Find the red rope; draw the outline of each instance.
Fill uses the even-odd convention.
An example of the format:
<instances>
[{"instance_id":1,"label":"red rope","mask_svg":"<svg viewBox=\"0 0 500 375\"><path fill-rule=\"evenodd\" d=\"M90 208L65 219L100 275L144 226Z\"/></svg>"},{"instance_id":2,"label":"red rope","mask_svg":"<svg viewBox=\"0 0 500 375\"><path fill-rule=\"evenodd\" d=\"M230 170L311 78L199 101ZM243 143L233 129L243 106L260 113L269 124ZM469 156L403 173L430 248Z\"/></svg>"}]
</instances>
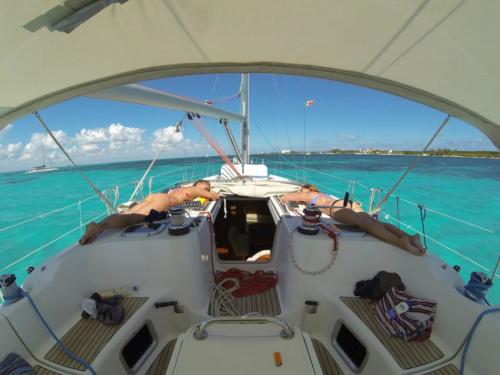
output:
<instances>
[{"instance_id":1,"label":"red rope","mask_svg":"<svg viewBox=\"0 0 500 375\"><path fill-rule=\"evenodd\" d=\"M334 245L334 251L337 251L338 247L338 237L335 231L332 230L322 223L319 224L319 225L327 234L333 241Z\"/></svg>"},{"instance_id":2,"label":"red rope","mask_svg":"<svg viewBox=\"0 0 500 375\"><path fill-rule=\"evenodd\" d=\"M333 240L334 246L334 251L338 251L338 237L335 231L332 230L322 223L320 219L319 220L319 227L324 230L329 237ZM304 217L306 216L302 214L298 211L294 211L305 221L308 222L315 223L314 221L308 220Z\"/></svg>"},{"instance_id":3,"label":"red rope","mask_svg":"<svg viewBox=\"0 0 500 375\"><path fill-rule=\"evenodd\" d=\"M219 283L228 278L234 278L238 280L240 285L239 289L236 290L231 294L235 297L245 297L251 295L258 294L274 287L278 282L278 278L277 274L271 271L267 272L260 270L253 272L244 271L236 268L232 268L222 272L218 272L215 276L215 282ZM228 289L234 286L234 282L228 280L222 285L227 289Z\"/></svg>"}]
</instances>

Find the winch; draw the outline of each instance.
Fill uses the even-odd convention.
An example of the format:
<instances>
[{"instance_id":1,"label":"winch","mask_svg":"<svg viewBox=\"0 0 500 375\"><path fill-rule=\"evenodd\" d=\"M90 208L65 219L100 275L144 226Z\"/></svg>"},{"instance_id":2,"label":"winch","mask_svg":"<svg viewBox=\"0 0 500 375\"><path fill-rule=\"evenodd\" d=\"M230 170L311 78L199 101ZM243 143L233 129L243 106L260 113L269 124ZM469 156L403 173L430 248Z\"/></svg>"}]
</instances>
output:
<instances>
[{"instance_id":1,"label":"winch","mask_svg":"<svg viewBox=\"0 0 500 375\"><path fill-rule=\"evenodd\" d=\"M15 274L5 274L0 276L0 288L2 295L3 301L4 299L3 305L6 306L12 304L16 302L24 297L24 293L23 289L17 286L16 282L16 278Z\"/></svg>"},{"instance_id":2,"label":"winch","mask_svg":"<svg viewBox=\"0 0 500 375\"><path fill-rule=\"evenodd\" d=\"M183 235L189 233L190 229L190 221L187 215L187 211L181 207L173 207L169 209L169 214L170 220L168 226L168 230L169 234L174 236Z\"/></svg>"},{"instance_id":3,"label":"winch","mask_svg":"<svg viewBox=\"0 0 500 375\"><path fill-rule=\"evenodd\" d=\"M319 225L322 213L321 210L313 205L310 205L303 209L302 223L297 229L299 232L305 235L314 235L318 234L320 227Z\"/></svg>"}]
</instances>

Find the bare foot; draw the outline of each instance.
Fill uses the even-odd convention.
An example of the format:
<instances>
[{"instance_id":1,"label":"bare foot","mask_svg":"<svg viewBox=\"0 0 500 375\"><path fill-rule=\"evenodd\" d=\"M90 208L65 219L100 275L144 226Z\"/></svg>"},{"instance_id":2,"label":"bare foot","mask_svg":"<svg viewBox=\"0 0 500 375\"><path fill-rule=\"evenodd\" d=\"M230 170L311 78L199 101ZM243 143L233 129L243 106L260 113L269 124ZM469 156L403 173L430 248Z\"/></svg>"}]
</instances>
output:
<instances>
[{"instance_id":1,"label":"bare foot","mask_svg":"<svg viewBox=\"0 0 500 375\"><path fill-rule=\"evenodd\" d=\"M405 250L409 252L414 255L419 256L424 255L420 249L411 243L409 237L402 237L401 239L400 237L401 243L401 247Z\"/></svg>"},{"instance_id":2,"label":"bare foot","mask_svg":"<svg viewBox=\"0 0 500 375\"><path fill-rule=\"evenodd\" d=\"M419 234L416 234L412 236L409 236L409 240L412 245L418 248L421 254L419 255L423 255L426 253L426 249L421 243Z\"/></svg>"},{"instance_id":3,"label":"bare foot","mask_svg":"<svg viewBox=\"0 0 500 375\"><path fill-rule=\"evenodd\" d=\"M101 227L96 223L92 222L87 225L85 234L82 237L79 241L80 245L84 245L92 243L95 239L102 231Z\"/></svg>"}]
</instances>

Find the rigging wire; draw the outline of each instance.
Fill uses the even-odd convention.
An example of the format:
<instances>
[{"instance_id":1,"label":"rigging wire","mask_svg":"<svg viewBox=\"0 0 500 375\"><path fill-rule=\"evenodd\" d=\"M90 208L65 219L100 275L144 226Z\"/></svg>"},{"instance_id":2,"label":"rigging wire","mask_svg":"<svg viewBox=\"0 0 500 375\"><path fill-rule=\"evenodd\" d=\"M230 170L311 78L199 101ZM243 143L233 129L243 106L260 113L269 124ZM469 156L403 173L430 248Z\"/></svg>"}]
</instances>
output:
<instances>
[{"instance_id":1,"label":"rigging wire","mask_svg":"<svg viewBox=\"0 0 500 375\"><path fill-rule=\"evenodd\" d=\"M427 211L441 216L461 223L478 229L482 230L491 234L497 233L491 229L481 226L442 212L426 207ZM265 135L260 127L254 119L253 122L266 141L277 154L281 158L294 168L296 169L300 167L281 155L274 146ZM315 169L305 167L305 169L317 173L340 180L349 181L342 177L329 173ZM418 207L418 204L393 194L390 196L397 200L408 204L415 207ZM356 184L369 191L371 188L364 184L357 181L356 180ZM388 192L384 189L380 189L382 192ZM275 161L269 160L271 162ZM399 205L399 201L397 204Z\"/></svg>"},{"instance_id":2,"label":"rigging wire","mask_svg":"<svg viewBox=\"0 0 500 375\"><path fill-rule=\"evenodd\" d=\"M38 112L39 111L34 111L33 114L52 139L64 154L77 170L80 174L94 191L97 195L105 204L108 210L108 214L114 211L114 208L111 203L105 196L90 180L77 164L73 160L64 148L51 131L46 124Z\"/></svg>"},{"instance_id":3,"label":"rigging wire","mask_svg":"<svg viewBox=\"0 0 500 375\"><path fill-rule=\"evenodd\" d=\"M188 113L187 117L195 127L203 136L212 147L218 154L226 163L236 174L236 175L241 177L241 173L237 170L235 166L225 153L221 147L214 138L210 135L206 126L202 120L201 120L197 114L192 114Z\"/></svg>"},{"instance_id":4,"label":"rigging wire","mask_svg":"<svg viewBox=\"0 0 500 375\"><path fill-rule=\"evenodd\" d=\"M387 193L379 202L377 207L374 213L380 211L382 207L386 202L399 185L404 179L414 168L418 162L421 158L423 153L427 150L438 135L449 121L451 119L451 115L448 114L436 131L433 135L420 153L420 154L415 157L406 170Z\"/></svg>"},{"instance_id":5,"label":"rigging wire","mask_svg":"<svg viewBox=\"0 0 500 375\"><path fill-rule=\"evenodd\" d=\"M281 98L281 96L279 93L279 91L276 79L276 75L272 73L272 77L275 90L277 98ZM288 129L289 128L283 124L285 123L282 123L284 128L288 143L289 149L292 149L292 147L290 135ZM285 102L284 107L287 108L288 108L287 103L287 94L286 96L287 91L285 89ZM281 76L283 79L284 82L284 76Z\"/></svg>"},{"instance_id":6,"label":"rigging wire","mask_svg":"<svg viewBox=\"0 0 500 375\"><path fill-rule=\"evenodd\" d=\"M145 179L155 164L161 154L169 142L165 142L159 150L153 159L141 178L137 184L136 187L131 195L129 199L129 201L133 201L140 188L142 191L143 184ZM185 117L185 114L176 124L176 132L178 132L180 127ZM143 194L142 192L142 196L144 197Z\"/></svg>"},{"instance_id":7,"label":"rigging wire","mask_svg":"<svg viewBox=\"0 0 500 375\"><path fill-rule=\"evenodd\" d=\"M303 181L305 184L307 176L305 167L306 163L305 164L306 154L306 110L307 106L306 105L306 100L308 99L304 99L303 106L303 154L303 168L304 170Z\"/></svg>"}]
</instances>

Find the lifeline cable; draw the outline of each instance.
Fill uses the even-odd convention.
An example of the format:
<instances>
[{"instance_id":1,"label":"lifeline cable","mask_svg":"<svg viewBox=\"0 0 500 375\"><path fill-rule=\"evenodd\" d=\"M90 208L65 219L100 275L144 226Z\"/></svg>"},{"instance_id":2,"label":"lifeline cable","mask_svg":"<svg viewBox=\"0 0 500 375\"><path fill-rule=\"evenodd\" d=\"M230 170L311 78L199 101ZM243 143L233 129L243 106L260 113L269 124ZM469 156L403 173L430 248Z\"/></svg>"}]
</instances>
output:
<instances>
[{"instance_id":1,"label":"lifeline cable","mask_svg":"<svg viewBox=\"0 0 500 375\"><path fill-rule=\"evenodd\" d=\"M236 174L237 176L241 177L241 173L237 170L235 166L225 153L221 147L217 142L208 132L204 123L200 118L199 114L189 113L187 115L188 118L199 132L212 147L217 153L229 166Z\"/></svg>"}]
</instances>

